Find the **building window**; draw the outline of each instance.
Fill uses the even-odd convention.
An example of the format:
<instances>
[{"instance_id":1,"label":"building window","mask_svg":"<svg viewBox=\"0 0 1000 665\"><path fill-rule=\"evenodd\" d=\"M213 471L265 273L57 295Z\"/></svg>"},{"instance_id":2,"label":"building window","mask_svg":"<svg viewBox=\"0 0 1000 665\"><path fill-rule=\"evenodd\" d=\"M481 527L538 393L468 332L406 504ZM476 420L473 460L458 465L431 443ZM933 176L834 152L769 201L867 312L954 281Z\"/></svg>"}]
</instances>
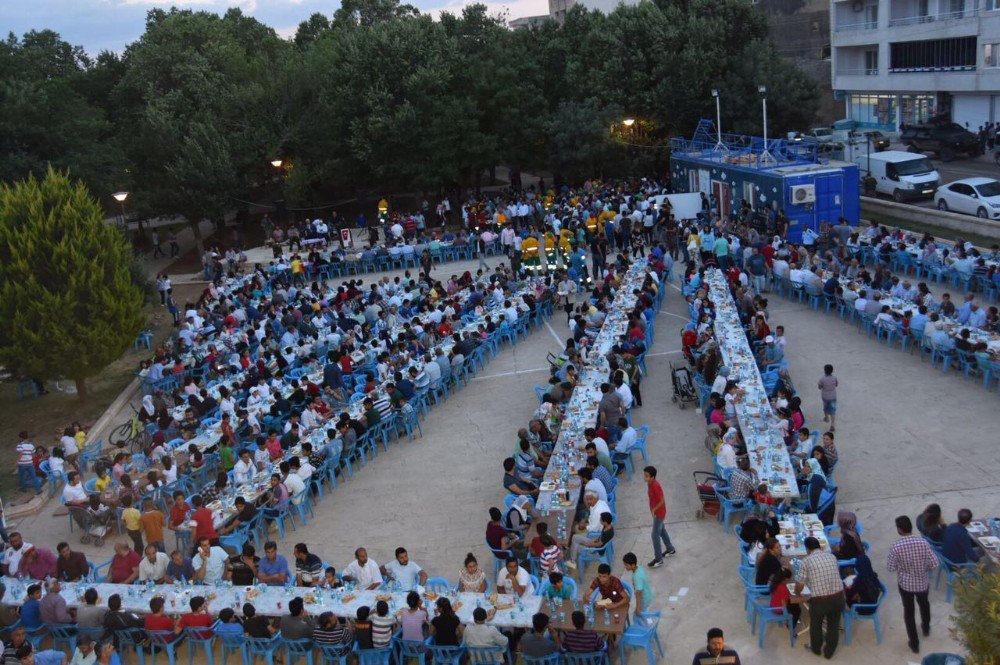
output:
<instances>
[{"instance_id":1,"label":"building window","mask_svg":"<svg viewBox=\"0 0 1000 665\"><path fill-rule=\"evenodd\" d=\"M1000 67L1000 43L988 43L984 45L984 67L991 68Z\"/></svg>"},{"instance_id":2,"label":"building window","mask_svg":"<svg viewBox=\"0 0 1000 665\"><path fill-rule=\"evenodd\" d=\"M895 131L897 109L895 96L889 95L875 95L851 94L848 99L850 118L867 127L880 127Z\"/></svg>"},{"instance_id":3,"label":"building window","mask_svg":"<svg viewBox=\"0 0 1000 665\"><path fill-rule=\"evenodd\" d=\"M957 38L890 43L890 72L955 71L976 70L976 37Z\"/></svg>"},{"instance_id":4,"label":"building window","mask_svg":"<svg viewBox=\"0 0 1000 665\"><path fill-rule=\"evenodd\" d=\"M1000 0L983 0L983 7L982 11L986 12L989 11L995 11L1000 10Z\"/></svg>"},{"instance_id":5,"label":"building window","mask_svg":"<svg viewBox=\"0 0 1000 665\"><path fill-rule=\"evenodd\" d=\"M822 60L829 61L831 58L831 44L828 43L823 45L822 44L820 58Z\"/></svg>"},{"instance_id":6,"label":"building window","mask_svg":"<svg viewBox=\"0 0 1000 665\"><path fill-rule=\"evenodd\" d=\"M865 75L878 75L878 48L874 49L866 49L864 53L865 61Z\"/></svg>"}]
</instances>

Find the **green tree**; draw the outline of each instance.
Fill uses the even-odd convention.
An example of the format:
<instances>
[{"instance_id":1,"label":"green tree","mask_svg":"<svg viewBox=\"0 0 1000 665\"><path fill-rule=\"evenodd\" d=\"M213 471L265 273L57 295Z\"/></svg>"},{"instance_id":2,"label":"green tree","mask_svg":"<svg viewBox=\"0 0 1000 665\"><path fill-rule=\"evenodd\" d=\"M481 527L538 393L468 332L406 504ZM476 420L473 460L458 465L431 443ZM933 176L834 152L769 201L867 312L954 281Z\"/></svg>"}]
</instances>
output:
<instances>
[{"instance_id":1,"label":"green tree","mask_svg":"<svg viewBox=\"0 0 1000 665\"><path fill-rule=\"evenodd\" d=\"M129 348L144 323L144 295L131 276L131 249L120 232L102 221L102 210L82 182L71 182L69 175L49 169L44 181L33 178L0 188L0 363L17 373L47 379L68 377L75 382L80 398L86 397L86 381Z\"/></svg>"}]
</instances>

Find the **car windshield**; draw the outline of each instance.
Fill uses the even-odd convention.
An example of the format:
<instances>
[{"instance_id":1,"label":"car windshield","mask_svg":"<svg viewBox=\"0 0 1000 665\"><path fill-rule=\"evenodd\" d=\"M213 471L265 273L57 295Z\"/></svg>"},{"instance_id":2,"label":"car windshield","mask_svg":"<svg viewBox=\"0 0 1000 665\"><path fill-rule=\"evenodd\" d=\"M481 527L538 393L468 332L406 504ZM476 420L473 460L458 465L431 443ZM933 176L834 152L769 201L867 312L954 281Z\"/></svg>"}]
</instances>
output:
<instances>
[{"instance_id":1,"label":"car windshield","mask_svg":"<svg viewBox=\"0 0 1000 665\"><path fill-rule=\"evenodd\" d=\"M932 171L933 167L927 158L920 158L899 162L895 164L896 170L899 175L915 175L928 173Z\"/></svg>"},{"instance_id":2,"label":"car windshield","mask_svg":"<svg viewBox=\"0 0 1000 665\"><path fill-rule=\"evenodd\" d=\"M987 183L976 185L976 189L980 197L989 197L1000 196L1000 182L996 181L992 181Z\"/></svg>"}]
</instances>

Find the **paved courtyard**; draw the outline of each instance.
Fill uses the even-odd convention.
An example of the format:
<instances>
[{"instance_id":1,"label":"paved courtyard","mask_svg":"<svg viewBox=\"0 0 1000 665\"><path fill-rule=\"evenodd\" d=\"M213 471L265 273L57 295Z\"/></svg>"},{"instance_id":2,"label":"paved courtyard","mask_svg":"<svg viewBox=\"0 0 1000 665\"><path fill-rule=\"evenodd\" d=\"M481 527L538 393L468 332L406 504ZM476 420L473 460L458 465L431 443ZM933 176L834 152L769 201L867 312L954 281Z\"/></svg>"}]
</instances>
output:
<instances>
[{"instance_id":1,"label":"paved courtyard","mask_svg":"<svg viewBox=\"0 0 1000 665\"><path fill-rule=\"evenodd\" d=\"M771 298L771 323L786 327L791 376L803 398L809 428L823 426L816 382L825 363L833 363L840 381L837 443L841 458L837 472L839 508L855 511L864 526L874 566L890 592L883 609L883 644L877 647L870 621L860 624L851 647L841 644L834 660L859 664L920 662L907 648L895 578L885 571L885 555L895 536L893 518L900 513L914 516L930 501L940 502L949 521L962 506L979 515L1000 513L1000 465L995 436L1000 398L977 383L942 373L914 355L900 353L857 334L854 326L781 298ZM398 545L431 574L456 580L466 552L474 552L489 569L493 568L483 540L488 508L503 501L500 461L513 449L517 427L524 426L538 402L530 387L544 384L548 376L546 353L560 350L569 331L558 311L551 321L512 350L503 350L469 386L435 409L423 423L424 438L396 443L315 508L316 518L285 537L280 551L290 557L293 543L302 541L339 570L349 562L356 547L364 545L379 564L389 559ZM688 317L678 289L671 287L657 319L656 344L647 358L649 375L641 386L645 406L633 412L633 424L650 426L649 454L668 495L668 529L679 553L649 575L657 593L653 608L664 610L661 635L668 663L687 663L704 642L705 630L719 625L746 663L800 663L814 658L804 648L805 634L793 650L783 629L770 627L764 651L759 649L742 612L743 590L737 574L737 540L712 519L698 519L692 472L711 469L711 460L703 445L705 419L690 406L683 411L671 402L670 362L680 363L679 332ZM651 559L650 518L641 476L619 487L616 554L634 551L643 563ZM112 549L78 545L78 534L69 535L66 517L53 517L55 502L39 514L16 525L30 541L51 546L64 538L96 561L108 559ZM922 642L922 653L960 650L949 634L951 606L944 602L944 588L932 592L932 634ZM475 262L457 262L438 268L444 276L475 268ZM630 661L646 662L638 651ZM586 582L597 572L591 566Z\"/></svg>"}]
</instances>

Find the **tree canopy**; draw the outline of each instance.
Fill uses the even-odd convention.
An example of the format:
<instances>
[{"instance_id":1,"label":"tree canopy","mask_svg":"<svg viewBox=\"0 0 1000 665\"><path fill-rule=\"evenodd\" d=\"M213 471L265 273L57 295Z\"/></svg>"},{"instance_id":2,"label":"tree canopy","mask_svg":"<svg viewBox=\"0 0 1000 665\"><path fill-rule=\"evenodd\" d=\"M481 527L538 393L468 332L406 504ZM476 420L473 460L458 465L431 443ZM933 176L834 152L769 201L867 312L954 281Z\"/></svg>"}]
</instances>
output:
<instances>
[{"instance_id":1,"label":"tree canopy","mask_svg":"<svg viewBox=\"0 0 1000 665\"><path fill-rule=\"evenodd\" d=\"M144 323L142 309L144 294L132 280L130 247L118 228L104 224L101 206L92 198L82 182L73 183L67 175L49 169L43 180L33 178L0 187L0 364L15 373L40 378L68 377L76 382L79 395L85 396L85 380L119 357L131 344Z\"/></svg>"},{"instance_id":2,"label":"tree canopy","mask_svg":"<svg viewBox=\"0 0 1000 665\"><path fill-rule=\"evenodd\" d=\"M814 82L777 54L762 14L743 0L646 0L605 14L575 6L562 25L550 21L526 30L508 30L505 19L476 4L436 21L398 0L349 0L331 16L312 15L289 41L235 8L222 15L178 9L149 11L145 33L119 56L105 52L93 58L49 32L33 32L0 44L0 177L7 180L43 173L47 164L70 170L104 200L117 189L130 190L129 208L142 214L179 214L192 221L220 216L273 179L272 158L284 159L285 194L290 203L306 205L367 187L419 190L475 185L482 173L501 163L524 169L547 169L565 178L633 173L666 164L668 138L691 133L700 117L714 117L713 87L724 95L723 121L725 128L758 134L762 127L757 84L768 85L771 133L809 126L817 106ZM641 141L623 141L610 129L625 116L640 119L644 133Z\"/></svg>"}]
</instances>

